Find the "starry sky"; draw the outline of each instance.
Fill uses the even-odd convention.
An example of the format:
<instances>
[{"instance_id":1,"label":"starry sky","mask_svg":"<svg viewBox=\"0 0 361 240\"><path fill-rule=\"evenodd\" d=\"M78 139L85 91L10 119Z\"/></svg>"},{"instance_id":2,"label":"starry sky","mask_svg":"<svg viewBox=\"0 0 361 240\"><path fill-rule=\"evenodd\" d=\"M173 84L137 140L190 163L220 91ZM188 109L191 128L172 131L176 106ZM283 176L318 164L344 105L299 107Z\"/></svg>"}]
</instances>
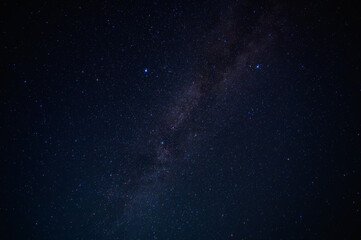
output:
<instances>
[{"instance_id":1,"label":"starry sky","mask_svg":"<svg viewBox=\"0 0 361 240\"><path fill-rule=\"evenodd\" d=\"M250 1L246 0L204 1L10 1L1 1L0 10L1 41L0 102L0 239L100 239L139 240L279 239L361 239L361 205L360 168L361 152L360 98L361 92L359 30L357 23L359 12L354 3L341 1Z\"/></svg>"}]
</instances>

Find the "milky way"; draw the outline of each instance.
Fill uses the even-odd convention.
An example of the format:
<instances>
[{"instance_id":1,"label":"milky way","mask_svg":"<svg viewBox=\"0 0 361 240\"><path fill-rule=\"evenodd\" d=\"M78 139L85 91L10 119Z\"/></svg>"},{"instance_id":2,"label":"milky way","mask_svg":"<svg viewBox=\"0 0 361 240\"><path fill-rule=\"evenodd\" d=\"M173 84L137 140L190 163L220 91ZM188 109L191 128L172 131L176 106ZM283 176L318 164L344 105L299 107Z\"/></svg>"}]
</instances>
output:
<instances>
[{"instance_id":1,"label":"milky way","mask_svg":"<svg viewBox=\"0 0 361 240\"><path fill-rule=\"evenodd\" d=\"M151 130L149 134L145 137L150 145L145 148L150 152L140 163L142 170L141 175L134 175L134 179L130 178L123 183L125 189L127 189L121 198L125 198L123 212L127 223L134 218L143 217L148 208L155 207L164 188L171 187L169 181L177 172L186 167L195 144L203 138L210 138L209 133L201 133L201 127L205 124L203 118L209 116L213 119L219 119L226 120L224 114L227 115L227 104L226 95L238 94L242 91L240 83L251 76L253 72L258 70L265 52L272 50L271 45L276 40L277 30L280 26L277 18L280 10L278 5L272 6L263 14L253 19L251 31L243 22L237 22L239 15L248 10L242 8L246 6L235 4L228 8L226 12L206 38L205 45L200 51L196 71L190 73L191 78L188 85L182 86L182 90L171 99L166 111L160 116L156 128Z\"/></svg>"}]
</instances>

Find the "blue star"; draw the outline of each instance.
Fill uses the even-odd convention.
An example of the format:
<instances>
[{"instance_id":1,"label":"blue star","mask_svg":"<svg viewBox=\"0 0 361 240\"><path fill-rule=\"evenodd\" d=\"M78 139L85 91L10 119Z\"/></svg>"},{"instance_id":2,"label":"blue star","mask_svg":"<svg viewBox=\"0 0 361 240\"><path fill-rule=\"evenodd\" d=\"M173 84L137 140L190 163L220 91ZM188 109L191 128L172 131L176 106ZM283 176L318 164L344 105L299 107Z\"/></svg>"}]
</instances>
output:
<instances>
[{"instance_id":1,"label":"blue star","mask_svg":"<svg viewBox=\"0 0 361 240\"><path fill-rule=\"evenodd\" d=\"M144 72L147 73L148 71L147 67L146 69L145 67Z\"/></svg>"},{"instance_id":2,"label":"blue star","mask_svg":"<svg viewBox=\"0 0 361 240\"><path fill-rule=\"evenodd\" d=\"M259 69L260 67L259 63L257 66L256 64L256 69Z\"/></svg>"},{"instance_id":3,"label":"blue star","mask_svg":"<svg viewBox=\"0 0 361 240\"><path fill-rule=\"evenodd\" d=\"M164 143L164 141L161 141L162 146Z\"/></svg>"}]
</instances>

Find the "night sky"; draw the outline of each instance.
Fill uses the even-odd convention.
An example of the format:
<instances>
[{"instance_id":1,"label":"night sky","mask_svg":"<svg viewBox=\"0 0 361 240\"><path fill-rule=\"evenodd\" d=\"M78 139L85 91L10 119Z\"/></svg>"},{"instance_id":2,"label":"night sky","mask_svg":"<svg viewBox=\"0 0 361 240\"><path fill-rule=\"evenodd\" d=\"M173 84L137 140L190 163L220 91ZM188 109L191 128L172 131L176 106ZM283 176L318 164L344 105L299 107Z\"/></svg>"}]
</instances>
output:
<instances>
[{"instance_id":1,"label":"night sky","mask_svg":"<svg viewBox=\"0 0 361 240\"><path fill-rule=\"evenodd\" d=\"M338 1L212 1L28 1L24 2L7 0L0 3L1 48L0 95L0 239L72 239L166 240L281 239L361 239L361 177L361 121L360 30L357 23L361 15L355 4Z\"/></svg>"}]
</instances>

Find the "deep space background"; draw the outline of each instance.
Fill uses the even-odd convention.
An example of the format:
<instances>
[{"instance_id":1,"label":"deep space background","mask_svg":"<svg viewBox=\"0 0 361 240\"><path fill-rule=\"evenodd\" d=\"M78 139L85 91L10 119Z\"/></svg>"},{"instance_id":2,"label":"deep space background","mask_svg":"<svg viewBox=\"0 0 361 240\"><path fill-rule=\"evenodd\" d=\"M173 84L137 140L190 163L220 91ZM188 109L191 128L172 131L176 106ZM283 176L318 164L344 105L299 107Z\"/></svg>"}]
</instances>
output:
<instances>
[{"instance_id":1,"label":"deep space background","mask_svg":"<svg viewBox=\"0 0 361 240\"><path fill-rule=\"evenodd\" d=\"M361 132L360 111L361 80L360 73L360 10L356 3L345 1L197 1L8 1L0 3L1 48L0 97L0 239L167 239L171 240L188 239L361 239L360 136Z\"/></svg>"}]
</instances>

